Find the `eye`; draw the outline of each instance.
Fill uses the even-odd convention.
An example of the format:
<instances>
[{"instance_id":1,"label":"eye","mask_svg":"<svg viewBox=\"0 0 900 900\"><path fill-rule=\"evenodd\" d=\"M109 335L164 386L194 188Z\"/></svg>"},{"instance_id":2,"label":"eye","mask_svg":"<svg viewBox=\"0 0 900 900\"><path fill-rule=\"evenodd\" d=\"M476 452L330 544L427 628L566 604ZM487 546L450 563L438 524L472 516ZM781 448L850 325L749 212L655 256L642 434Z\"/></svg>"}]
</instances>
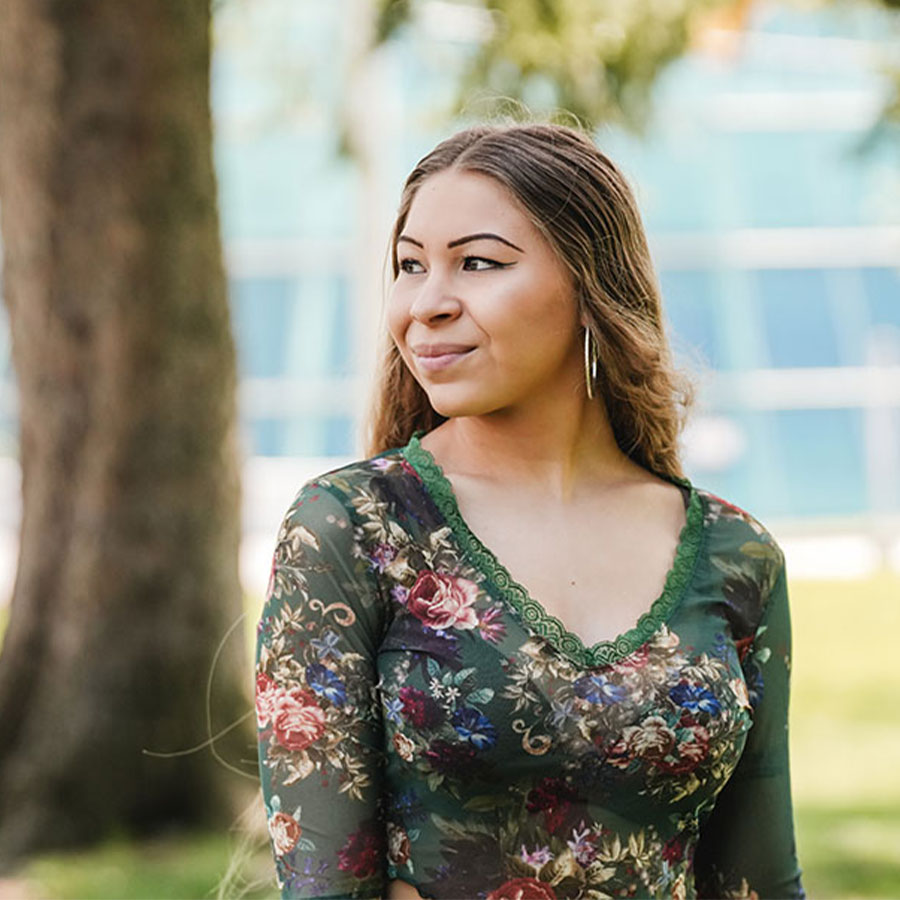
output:
<instances>
[{"instance_id":1,"label":"eye","mask_svg":"<svg viewBox=\"0 0 900 900\"><path fill-rule=\"evenodd\" d=\"M408 274L416 274L410 270L410 266L419 265L421 264L416 260L411 258L405 258L399 261L399 266L400 270Z\"/></svg>"},{"instance_id":2,"label":"eye","mask_svg":"<svg viewBox=\"0 0 900 900\"><path fill-rule=\"evenodd\" d=\"M464 269L471 271L484 271L491 268L502 268L506 265L486 258L473 256L468 256L464 258ZM478 263L482 263L487 264L483 267L477 268L469 267L469 262Z\"/></svg>"}]
</instances>

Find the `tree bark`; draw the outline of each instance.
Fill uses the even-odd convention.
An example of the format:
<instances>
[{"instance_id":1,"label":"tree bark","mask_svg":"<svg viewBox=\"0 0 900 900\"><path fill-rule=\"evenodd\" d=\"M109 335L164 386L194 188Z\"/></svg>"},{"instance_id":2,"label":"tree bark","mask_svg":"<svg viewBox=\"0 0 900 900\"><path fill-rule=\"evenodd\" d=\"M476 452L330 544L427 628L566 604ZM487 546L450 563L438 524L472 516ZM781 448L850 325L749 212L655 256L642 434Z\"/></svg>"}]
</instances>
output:
<instances>
[{"instance_id":1,"label":"tree bark","mask_svg":"<svg viewBox=\"0 0 900 900\"><path fill-rule=\"evenodd\" d=\"M90 841L111 832L144 832L175 824L207 821L228 809L222 772L207 751L166 760L143 754L197 745L207 736L204 689L216 648L242 610L237 564L240 533L235 357L220 244L209 103L210 0L0 0L0 209L4 254L3 280L19 394L23 511L18 568L0 669L0 866L35 850ZM213 733L248 710L242 632L238 629L225 645L213 688ZM230 745L247 755L247 732Z\"/></svg>"}]
</instances>

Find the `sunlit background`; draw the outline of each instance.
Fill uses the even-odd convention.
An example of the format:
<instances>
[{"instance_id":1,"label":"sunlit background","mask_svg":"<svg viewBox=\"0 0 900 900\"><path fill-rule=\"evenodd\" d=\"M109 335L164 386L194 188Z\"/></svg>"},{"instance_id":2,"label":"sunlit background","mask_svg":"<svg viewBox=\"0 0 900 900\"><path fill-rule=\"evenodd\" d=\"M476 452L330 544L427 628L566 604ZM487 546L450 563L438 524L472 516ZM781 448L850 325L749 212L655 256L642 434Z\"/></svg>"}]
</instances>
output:
<instances>
[{"instance_id":1,"label":"sunlit background","mask_svg":"<svg viewBox=\"0 0 900 900\"><path fill-rule=\"evenodd\" d=\"M757 3L711 22L691 51L668 67L654 90L655 113L644 138L611 125L596 130L597 145L625 171L636 191L656 262L676 356L699 378L700 401L684 442L686 472L693 482L749 510L768 526L786 552L794 616L793 764L801 863L816 896L900 896L899 676L890 641L900 621L900 136L876 139L869 132L889 88L882 64L899 50L896 16L878 5ZM479 115L479 96L472 95L469 119L447 119L460 73L492 22L476 4L431 0L386 44L366 55L366 0L226 0L216 6L213 96L221 216L241 377L240 404L244 452L244 534L241 569L250 619L259 612L279 520L305 478L363 455L362 425L378 342L388 235L405 175L436 142ZM4 314L0 327L0 597L9 595L14 577L19 510L15 387ZM355 155L341 155L342 133L353 137ZM538 108L544 98L536 81L530 101Z\"/></svg>"}]
</instances>

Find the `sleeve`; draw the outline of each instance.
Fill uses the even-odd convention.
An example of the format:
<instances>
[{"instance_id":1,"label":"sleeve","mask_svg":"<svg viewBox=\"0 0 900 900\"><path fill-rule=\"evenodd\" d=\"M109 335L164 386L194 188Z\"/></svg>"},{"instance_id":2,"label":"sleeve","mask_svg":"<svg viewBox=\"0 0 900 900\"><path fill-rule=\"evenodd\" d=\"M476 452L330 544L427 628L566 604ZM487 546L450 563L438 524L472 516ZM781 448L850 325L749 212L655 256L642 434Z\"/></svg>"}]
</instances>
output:
<instances>
[{"instance_id":1,"label":"sleeve","mask_svg":"<svg viewBox=\"0 0 900 900\"><path fill-rule=\"evenodd\" d=\"M774 582L753 640L742 649L742 665L754 718L740 761L716 800L714 807L702 824L694 859L695 884L698 898L805 898L795 844L789 766L788 723L791 652L791 629L784 553L779 549Z\"/></svg>"},{"instance_id":2,"label":"sleeve","mask_svg":"<svg viewBox=\"0 0 900 900\"><path fill-rule=\"evenodd\" d=\"M277 877L283 898L382 898L386 892L385 835L382 804L383 726L375 660L382 633L384 607L375 575L363 553L351 515L336 487L313 480L301 487L279 529L265 601L258 626L256 646L256 705L261 786Z\"/></svg>"}]
</instances>

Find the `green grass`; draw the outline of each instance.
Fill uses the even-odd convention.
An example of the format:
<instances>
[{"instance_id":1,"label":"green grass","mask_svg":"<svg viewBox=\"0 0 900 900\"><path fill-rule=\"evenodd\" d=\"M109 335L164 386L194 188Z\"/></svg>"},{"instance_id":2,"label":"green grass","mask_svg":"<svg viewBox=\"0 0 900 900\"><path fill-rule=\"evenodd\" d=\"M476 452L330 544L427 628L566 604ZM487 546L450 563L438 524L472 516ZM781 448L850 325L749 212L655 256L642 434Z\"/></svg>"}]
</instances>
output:
<instances>
[{"instance_id":1,"label":"green grass","mask_svg":"<svg viewBox=\"0 0 900 900\"><path fill-rule=\"evenodd\" d=\"M190 900L216 897L218 884L237 850L226 834L210 833L194 833L141 842L113 841L87 851L53 854L32 862L23 873L25 896L37 900L172 900ZM257 852L243 868L244 880L257 882L248 890L238 884L225 895L231 898L239 895L248 900L274 900L278 895L274 882L268 846L263 853Z\"/></svg>"},{"instance_id":2,"label":"green grass","mask_svg":"<svg viewBox=\"0 0 900 900\"><path fill-rule=\"evenodd\" d=\"M792 782L796 815L798 851L808 894L818 898L900 898L900 660L896 641L900 635L900 576L885 572L867 580L843 582L790 581L793 635L791 731Z\"/></svg>"},{"instance_id":3,"label":"green grass","mask_svg":"<svg viewBox=\"0 0 900 900\"><path fill-rule=\"evenodd\" d=\"M791 735L792 773L798 849L807 894L816 898L900 898L900 714L900 575L884 573L870 579L842 582L789 581L793 629ZM235 840L223 832L135 844L115 842L90 851L42 858L25 869L34 896L51 900L88 900L162 898L211 898L228 862L236 858ZM254 853L242 870L249 880L263 883L242 896L252 900L275 897L270 856L267 848ZM250 648L260 601L248 599L246 637Z\"/></svg>"}]
</instances>

